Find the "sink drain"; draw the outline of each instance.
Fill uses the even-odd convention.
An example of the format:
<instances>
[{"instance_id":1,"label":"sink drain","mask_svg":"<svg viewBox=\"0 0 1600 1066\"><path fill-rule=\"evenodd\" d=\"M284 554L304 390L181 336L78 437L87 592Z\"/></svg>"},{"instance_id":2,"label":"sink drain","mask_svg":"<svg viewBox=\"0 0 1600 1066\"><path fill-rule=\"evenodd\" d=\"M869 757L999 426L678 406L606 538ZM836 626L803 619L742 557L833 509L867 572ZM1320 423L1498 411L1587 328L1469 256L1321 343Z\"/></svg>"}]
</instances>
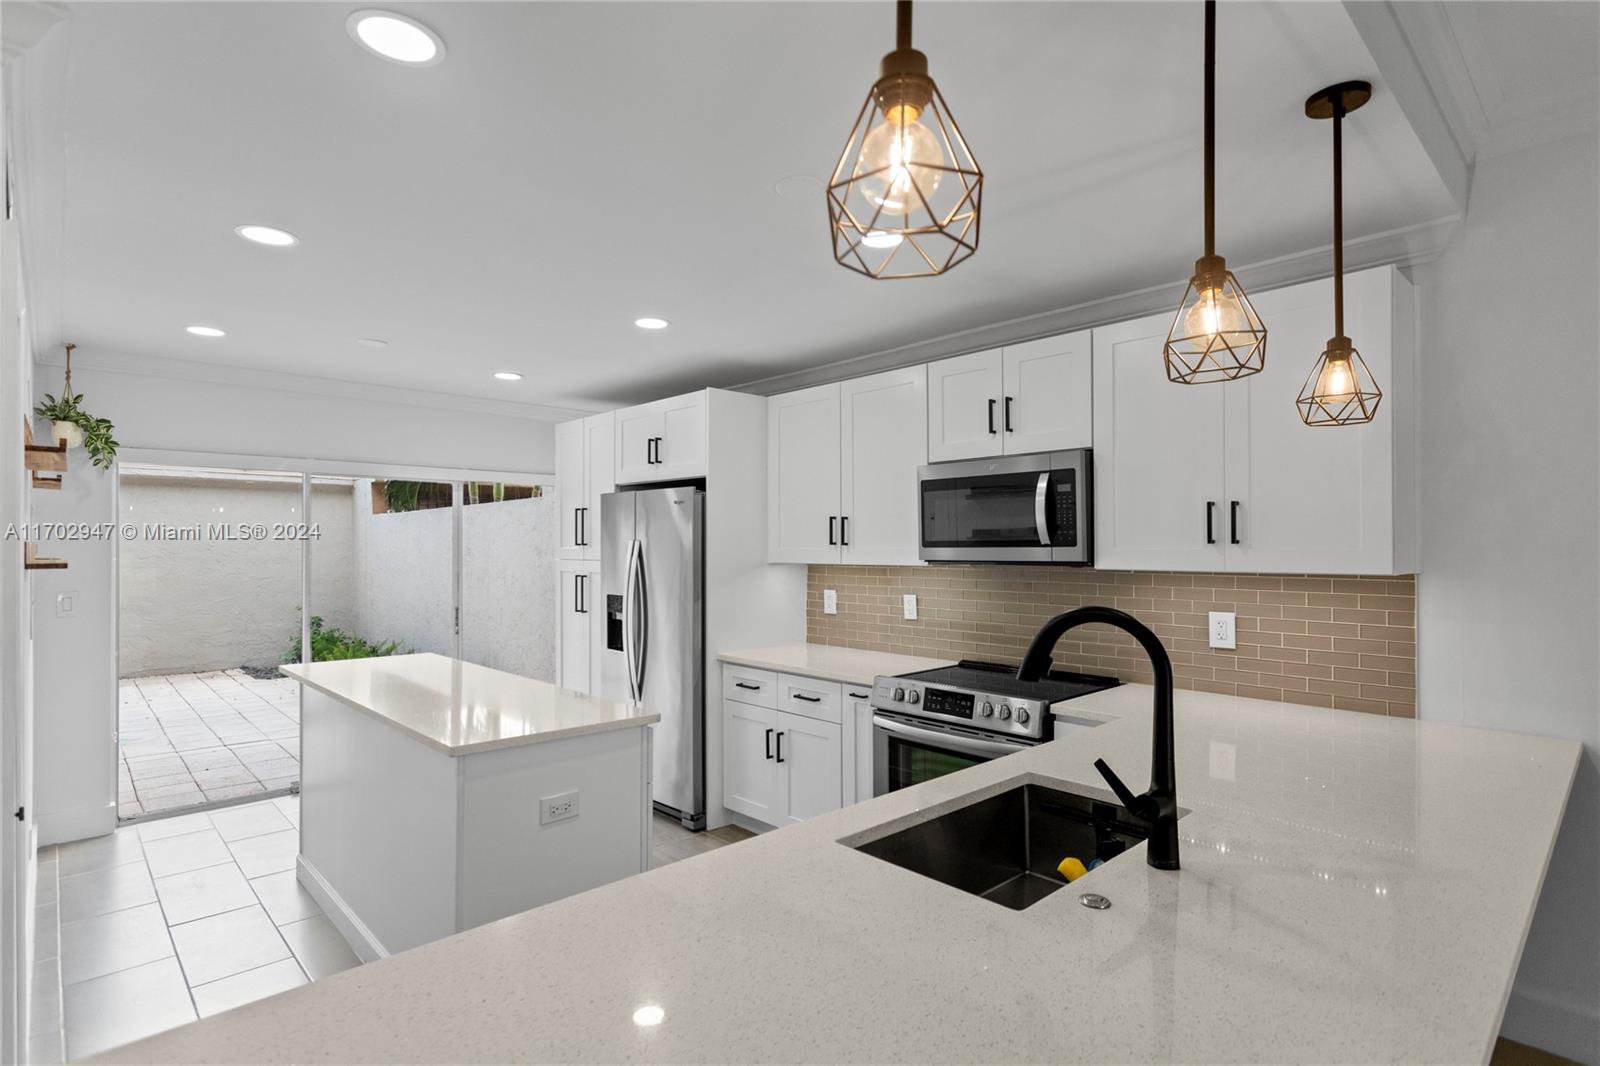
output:
<instances>
[{"instance_id":1,"label":"sink drain","mask_svg":"<svg viewBox=\"0 0 1600 1066\"><path fill-rule=\"evenodd\" d=\"M1085 893L1079 896L1079 903L1088 908L1098 910L1105 910L1111 907L1111 901L1102 895L1094 893Z\"/></svg>"}]
</instances>

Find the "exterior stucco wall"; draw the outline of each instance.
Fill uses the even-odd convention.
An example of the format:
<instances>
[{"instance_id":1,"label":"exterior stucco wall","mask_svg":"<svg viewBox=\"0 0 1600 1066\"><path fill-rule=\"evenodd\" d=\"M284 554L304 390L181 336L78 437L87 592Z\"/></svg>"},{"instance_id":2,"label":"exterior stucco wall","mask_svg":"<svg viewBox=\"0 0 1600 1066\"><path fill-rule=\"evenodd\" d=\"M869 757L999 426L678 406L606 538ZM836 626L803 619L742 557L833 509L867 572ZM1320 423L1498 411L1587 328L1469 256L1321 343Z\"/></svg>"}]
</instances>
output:
<instances>
[{"instance_id":1,"label":"exterior stucco wall","mask_svg":"<svg viewBox=\"0 0 1600 1066\"><path fill-rule=\"evenodd\" d=\"M556 509L553 497L545 497L471 506L463 509L462 638L461 657L469 661L544 681L555 681L556 641L559 608L556 584Z\"/></svg>"}]
</instances>

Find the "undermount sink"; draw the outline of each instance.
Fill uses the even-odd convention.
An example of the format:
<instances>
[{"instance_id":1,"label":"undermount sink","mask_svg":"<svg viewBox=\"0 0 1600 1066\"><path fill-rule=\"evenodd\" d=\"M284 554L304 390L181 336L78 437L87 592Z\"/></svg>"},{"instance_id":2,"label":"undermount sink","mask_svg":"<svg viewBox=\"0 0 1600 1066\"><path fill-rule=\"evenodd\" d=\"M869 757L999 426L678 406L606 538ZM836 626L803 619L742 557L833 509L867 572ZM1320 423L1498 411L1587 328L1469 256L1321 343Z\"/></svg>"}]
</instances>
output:
<instances>
[{"instance_id":1,"label":"undermount sink","mask_svg":"<svg viewBox=\"0 0 1600 1066\"><path fill-rule=\"evenodd\" d=\"M1148 831L1116 803L1033 783L1026 783L876 839L854 846L857 850L955 888L1020 911L1068 884L1057 868L1063 858L1073 856L1088 864L1097 858L1109 861L1146 838Z\"/></svg>"}]
</instances>

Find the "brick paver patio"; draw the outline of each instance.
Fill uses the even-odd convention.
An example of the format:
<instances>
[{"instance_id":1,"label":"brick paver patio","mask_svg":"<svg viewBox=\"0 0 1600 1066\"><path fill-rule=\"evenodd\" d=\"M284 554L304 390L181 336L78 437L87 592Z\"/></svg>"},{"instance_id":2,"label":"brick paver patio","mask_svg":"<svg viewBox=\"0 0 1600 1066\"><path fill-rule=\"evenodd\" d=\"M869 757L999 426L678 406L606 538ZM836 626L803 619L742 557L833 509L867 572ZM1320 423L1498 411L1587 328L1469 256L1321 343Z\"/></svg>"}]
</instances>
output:
<instances>
[{"instance_id":1,"label":"brick paver patio","mask_svg":"<svg viewBox=\"0 0 1600 1066\"><path fill-rule=\"evenodd\" d=\"M285 790L299 780L299 715L297 683L285 677L259 681L238 670L124 678L120 683L119 817L126 818Z\"/></svg>"}]
</instances>

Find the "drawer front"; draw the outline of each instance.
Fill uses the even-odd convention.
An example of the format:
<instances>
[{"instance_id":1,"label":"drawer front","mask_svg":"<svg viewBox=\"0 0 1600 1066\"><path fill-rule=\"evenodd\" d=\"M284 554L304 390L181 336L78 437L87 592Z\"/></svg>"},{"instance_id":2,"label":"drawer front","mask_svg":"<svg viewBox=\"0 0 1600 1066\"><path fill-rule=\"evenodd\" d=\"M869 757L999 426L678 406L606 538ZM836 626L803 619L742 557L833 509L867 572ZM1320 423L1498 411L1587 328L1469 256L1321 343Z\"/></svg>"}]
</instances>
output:
<instances>
[{"instance_id":1,"label":"drawer front","mask_svg":"<svg viewBox=\"0 0 1600 1066\"><path fill-rule=\"evenodd\" d=\"M723 665L723 698L750 705L776 709L778 705L778 675L771 672L727 664Z\"/></svg>"},{"instance_id":2,"label":"drawer front","mask_svg":"<svg viewBox=\"0 0 1600 1066\"><path fill-rule=\"evenodd\" d=\"M842 689L838 683L792 675L780 674L777 678L778 701L777 710L835 724L842 724Z\"/></svg>"}]
</instances>

